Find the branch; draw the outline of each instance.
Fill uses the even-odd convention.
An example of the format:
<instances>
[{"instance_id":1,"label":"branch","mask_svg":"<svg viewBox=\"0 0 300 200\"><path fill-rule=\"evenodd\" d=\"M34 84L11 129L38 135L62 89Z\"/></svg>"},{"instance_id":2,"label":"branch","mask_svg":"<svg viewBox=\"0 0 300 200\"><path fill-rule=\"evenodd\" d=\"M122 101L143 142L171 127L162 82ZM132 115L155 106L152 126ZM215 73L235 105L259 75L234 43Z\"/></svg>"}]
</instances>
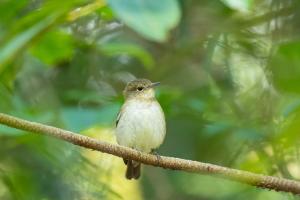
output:
<instances>
[{"instance_id":1,"label":"branch","mask_svg":"<svg viewBox=\"0 0 300 200\"><path fill-rule=\"evenodd\" d=\"M67 18L68 21L74 21L79 18L87 15L95 11L96 10L101 8L105 6L106 4L107 3L103 0L97 0L89 4L82 7L79 7L72 11L68 13Z\"/></svg>"},{"instance_id":2,"label":"branch","mask_svg":"<svg viewBox=\"0 0 300 200\"><path fill-rule=\"evenodd\" d=\"M177 170L187 171L187 172L217 175L223 178L258 187L263 188L286 192L290 192L294 194L300 194L300 182L282 178L262 175L240 170L233 169L216 165L194 161L171 157L162 156L158 157L154 155L144 153L122 146L98 140L82 135L54 127L21 119L8 115L0 113L0 124L19 129L31 132L58 138L83 147L103 152L124 158L138 161L144 164Z\"/></svg>"},{"instance_id":3,"label":"branch","mask_svg":"<svg viewBox=\"0 0 300 200\"><path fill-rule=\"evenodd\" d=\"M243 25L241 26L244 28L260 25L260 24L271 21L272 20L277 17L283 17L290 16L294 12L296 11L295 7L293 7L289 6L291 7L286 7L279 10L272 11L253 18L249 20L244 21Z\"/></svg>"}]
</instances>

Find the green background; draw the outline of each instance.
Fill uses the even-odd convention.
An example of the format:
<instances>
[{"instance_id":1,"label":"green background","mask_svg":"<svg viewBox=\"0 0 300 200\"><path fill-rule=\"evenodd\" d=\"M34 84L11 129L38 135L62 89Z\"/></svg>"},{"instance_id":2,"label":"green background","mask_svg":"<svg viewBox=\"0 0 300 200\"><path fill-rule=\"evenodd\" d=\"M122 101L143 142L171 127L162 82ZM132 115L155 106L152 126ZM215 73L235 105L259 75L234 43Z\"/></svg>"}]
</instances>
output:
<instances>
[{"instance_id":1,"label":"green background","mask_svg":"<svg viewBox=\"0 0 300 200\"><path fill-rule=\"evenodd\" d=\"M73 1L43 0L0 0L0 112L82 133L91 128L113 128L116 115L123 101L122 91L126 83L135 78L145 78L162 83L157 92L157 97L165 112L167 123L167 138L158 151L160 154L212 163L253 172L299 180L300 176L300 28L300 1L292 0L121 0L96 1L78 0ZM91 178L106 172L85 156L86 150L54 139L0 126L0 199L8 200L55 199L129 199L113 189L110 182ZM142 199L201 199L205 200L220 199L300 199L290 194L265 190L208 176L191 174L146 166L138 183ZM105 155L100 162L105 163Z\"/></svg>"}]
</instances>

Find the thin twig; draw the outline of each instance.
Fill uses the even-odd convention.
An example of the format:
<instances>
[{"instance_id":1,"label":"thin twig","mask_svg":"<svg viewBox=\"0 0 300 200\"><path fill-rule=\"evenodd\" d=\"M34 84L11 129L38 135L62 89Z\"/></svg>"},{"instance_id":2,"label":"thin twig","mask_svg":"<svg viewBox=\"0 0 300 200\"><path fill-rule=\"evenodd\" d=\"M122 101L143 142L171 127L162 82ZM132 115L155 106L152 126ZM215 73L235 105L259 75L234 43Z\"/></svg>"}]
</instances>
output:
<instances>
[{"instance_id":1,"label":"thin twig","mask_svg":"<svg viewBox=\"0 0 300 200\"><path fill-rule=\"evenodd\" d=\"M123 158L135 160L145 164L150 165L177 170L181 170L194 173L217 175L223 178L236 181L242 183L273 190L293 193L294 194L300 194L300 182L282 178L262 175L240 170L233 169L216 165L178 158L161 156L159 159L154 155L144 153L122 146L98 140L82 135L54 127L21 119L5 114L0 113L0 124L19 129L31 132L58 138L83 147L99 151L117 156Z\"/></svg>"}]
</instances>

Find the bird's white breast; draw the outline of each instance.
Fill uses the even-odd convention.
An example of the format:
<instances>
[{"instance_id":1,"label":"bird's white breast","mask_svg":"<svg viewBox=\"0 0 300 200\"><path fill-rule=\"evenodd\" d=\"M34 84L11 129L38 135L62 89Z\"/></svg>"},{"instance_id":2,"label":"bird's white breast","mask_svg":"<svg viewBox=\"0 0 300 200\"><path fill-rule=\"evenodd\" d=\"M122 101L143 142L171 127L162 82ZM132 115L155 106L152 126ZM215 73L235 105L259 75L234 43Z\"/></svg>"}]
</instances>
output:
<instances>
[{"instance_id":1,"label":"bird's white breast","mask_svg":"<svg viewBox=\"0 0 300 200\"><path fill-rule=\"evenodd\" d=\"M156 101L146 101L130 100L124 104L121 110L120 115L119 121L116 130L117 142L121 145L127 146L147 153L154 149L159 147L163 141L165 136L166 131L164 114L158 102Z\"/></svg>"}]
</instances>

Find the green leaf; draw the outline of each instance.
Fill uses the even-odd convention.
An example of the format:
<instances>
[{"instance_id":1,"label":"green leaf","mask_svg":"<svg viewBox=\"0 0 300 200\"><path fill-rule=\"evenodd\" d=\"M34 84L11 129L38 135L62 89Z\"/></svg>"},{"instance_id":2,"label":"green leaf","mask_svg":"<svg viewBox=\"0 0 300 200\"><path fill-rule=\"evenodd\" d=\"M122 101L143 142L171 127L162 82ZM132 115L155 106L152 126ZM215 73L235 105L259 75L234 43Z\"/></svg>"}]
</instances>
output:
<instances>
[{"instance_id":1,"label":"green leaf","mask_svg":"<svg viewBox=\"0 0 300 200\"><path fill-rule=\"evenodd\" d=\"M253 0L245 0L241 1L233 0L222 0L223 4L224 3L230 7L237 10L246 12L250 10L254 3Z\"/></svg>"},{"instance_id":2,"label":"green leaf","mask_svg":"<svg viewBox=\"0 0 300 200\"><path fill-rule=\"evenodd\" d=\"M287 145L284 147L288 147L296 145L300 138L299 132L300 126L300 113L299 111L289 115L286 119L283 127L279 132L278 137L276 142L280 141L284 141L284 145Z\"/></svg>"},{"instance_id":3,"label":"green leaf","mask_svg":"<svg viewBox=\"0 0 300 200\"><path fill-rule=\"evenodd\" d=\"M96 13L100 15L98 16L100 16L102 20L109 21L113 20L114 18L115 20L114 15L110 7L109 6L105 6L101 8L96 10Z\"/></svg>"},{"instance_id":4,"label":"green leaf","mask_svg":"<svg viewBox=\"0 0 300 200\"><path fill-rule=\"evenodd\" d=\"M41 6L30 12L24 14L24 16L15 19L15 23L11 23L4 35L0 42L0 72L2 72L4 68L7 68L6 64L13 60L19 53L25 50L28 46L32 44L34 40L40 37L45 33L57 23L62 20L66 13L77 5L82 4L83 0L78 0L62 2L58 0L53 0L44 3L46 4L41 4ZM1 24L2 17L0 23Z\"/></svg>"},{"instance_id":5,"label":"green leaf","mask_svg":"<svg viewBox=\"0 0 300 200\"><path fill-rule=\"evenodd\" d=\"M10 40L1 48L0 55L0 73L3 68L5 68L3 66L11 59L23 48L33 39L40 33L48 28L55 20L58 17L57 14L53 14L42 20L31 27L20 33Z\"/></svg>"},{"instance_id":6,"label":"green leaf","mask_svg":"<svg viewBox=\"0 0 300 200\"><path fill-rule=\"evenodd\" d=\"M116 16L127 25L146 38L154 41L161 42L166 41L169 31L177 25L180 19L181 14L179 6L177 0L120 0L108 0L108 3L111 7Z\"/></svg>"},{"instance_id":7,"label":"green leaf","mask_svg":"<svg viewBox=\"0 0 300 200\"><path fill-rule=\"evenodd\" d=\"M54 64L64 59L66 59L70 58L73 54L74 44L71 36L61 31L51 31L46 34L42 39L31 48L31 53L35 56L42 60L44 63L49 64Z\"/></svg>"},{"instance_id":8,"label":"green leaf","mask_svg":"<svg viewBox=\"0 0 300 200\"><path fill-rule=\"evenodd\" d=\"M275 86L280 90L284 92L293 93L300 93L300 65L299 67L300 59L299 55L300 49L300 41L298 42L292 42L281 45L272 59L270 63L270 67L272 70L273 74L273 78Z\"/></svg>"},{"instance_id":9,"label":"green leaf","mask_svg":"<svg viewBox=\"0 0 300 200\"><path fill-rule=\"evenodd\" d=\"M27 0L10 1L8 0L1 0L0 12L0 32L4 32L8 31L9 26L16 21L17 16L20 15L20 14L28 2Z\"/></svg>"}]
</instances>

